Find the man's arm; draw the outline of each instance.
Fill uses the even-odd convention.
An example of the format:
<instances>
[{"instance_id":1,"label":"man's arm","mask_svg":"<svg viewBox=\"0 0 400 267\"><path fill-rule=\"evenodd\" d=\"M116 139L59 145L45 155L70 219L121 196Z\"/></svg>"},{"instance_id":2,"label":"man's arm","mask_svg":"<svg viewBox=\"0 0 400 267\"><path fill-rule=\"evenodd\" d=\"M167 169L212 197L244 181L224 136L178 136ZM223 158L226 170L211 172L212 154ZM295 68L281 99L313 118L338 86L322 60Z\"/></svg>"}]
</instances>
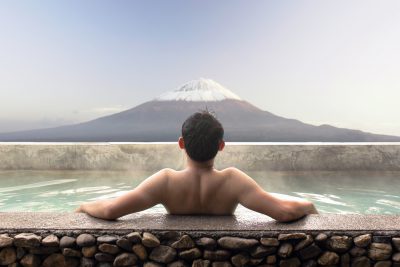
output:
<instances>
[{"instance_id":1,"label":"man's arm","mask_svg":"<svg viewBox=\"0 0 400 267\"><path fill-rule=\"evenodd\" d=\"M318 212L312 202L297 198L284 198L278 197L263 190L253 179L243 172L235 168L232 168L232 177L238 191L238 202L245 207L267 215L278 221L283 222L293 221L308 214L314 214Z\"/></svg>"},{"instance_id":2,"label":"man's arm","mask_svg":"<svg viewBox=\"0 0 400 267\"><path fill-rule=\"evenodd\" d=\"M137 187L123 195L113 199L102 200L81 204L80 207L75 210L75 212L84 212L94 217L111 220L118 218L125 215L147 209L159 203L162 203L165 193L165 189L167 184L168 174L168 169L164 169L149 177L140 184Z\"/></svg>"}]
</instances>

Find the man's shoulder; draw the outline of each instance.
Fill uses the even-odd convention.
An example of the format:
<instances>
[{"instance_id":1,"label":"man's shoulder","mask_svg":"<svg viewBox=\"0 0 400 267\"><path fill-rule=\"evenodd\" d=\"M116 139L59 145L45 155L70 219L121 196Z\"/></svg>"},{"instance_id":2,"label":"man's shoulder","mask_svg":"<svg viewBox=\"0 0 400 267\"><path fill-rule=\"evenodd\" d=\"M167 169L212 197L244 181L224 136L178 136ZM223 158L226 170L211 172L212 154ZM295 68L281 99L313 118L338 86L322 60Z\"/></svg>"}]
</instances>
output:
<instances>
[{"instance_id":1,"label":"man's shoulder","mask_svg":"<svg viewBox=\"0 0 400 267\"><path fill-rule=\"evenodd\" d=\"M168 177L174 174L174 172L175 172L177 171L171 168L164 168L160 170L159 169L158 173L163 176Z\"/></svg>"},{"instance_id":2,"label":"man's shoulder","mask_svg":"<svg viewBox=\"0 0 400 267\"><path fill-rule=\"evenodd\" d=\"M245 173L239 169L235 167L229 167L222 170L221 171L225 177L229 177L230 179L239 178Z\"/></svg>"},{"instance_id":3,"label":"man's shoulder","mask_svg":"<svg viewBox=\"0 0 400 267\"><path fill-rule=\"evenodd\" d=\"M164 168L160 170L160 172L165 173L175 172L177 171L171 168Z\"/></svg>"},{"instance_id":4,"label":"man's shoulder","mask_svg":"<svg viewBox=\"0 0 400 267\"><path fill-rule=\"evenodd\" d=\"M240 172L241 172L238 168L234 167L228 167L222 170L221 171L221 172L225 172L225 173L229 174L233 175L231 174L236 174Z\"/></svg>"}]
</instances>

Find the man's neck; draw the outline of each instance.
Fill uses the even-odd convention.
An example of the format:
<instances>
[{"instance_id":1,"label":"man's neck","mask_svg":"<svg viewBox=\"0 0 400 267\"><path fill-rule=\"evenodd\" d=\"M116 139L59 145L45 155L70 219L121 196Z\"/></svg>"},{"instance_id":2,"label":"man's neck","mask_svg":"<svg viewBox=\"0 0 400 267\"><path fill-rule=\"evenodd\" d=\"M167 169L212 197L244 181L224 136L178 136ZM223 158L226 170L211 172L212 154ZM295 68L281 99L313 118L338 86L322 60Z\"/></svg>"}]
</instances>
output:
<instances>
[{"instance_id":1,"label":"man's neck","mask_svg":"<svg viewBox=\"0 0 400 267\"><path fill-rule=\"evenodd\" d=\"M214 159L212 159L208 161L202 162L195 161L191 159L191 158L187 156L187 164L186 164L188 168L202 169L206 170L211 169L213 169L214 165Z\"/></svg>"}]
</instances>

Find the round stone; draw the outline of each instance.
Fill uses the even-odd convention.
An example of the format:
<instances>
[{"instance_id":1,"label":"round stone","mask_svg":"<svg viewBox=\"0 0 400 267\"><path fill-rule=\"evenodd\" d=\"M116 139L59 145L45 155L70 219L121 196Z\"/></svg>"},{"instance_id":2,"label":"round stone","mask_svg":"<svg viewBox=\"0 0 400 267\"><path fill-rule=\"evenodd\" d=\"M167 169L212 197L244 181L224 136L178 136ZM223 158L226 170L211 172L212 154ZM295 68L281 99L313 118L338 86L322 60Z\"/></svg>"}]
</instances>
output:
<instances>
[{"instance_id":1,"label":"round stone","mask_svg":"<svg viewBox=\"0 0 400 267\"><path fill-rule=\"evenodd\" d=\"M115 258L113 265L117 267L122 266L130 266L134 265L137 261L137 257L135 254L131 253L123 252L125 253L122 253Z\"/></svg>"},{"instance_id":2,"label":"round stone","mask_svg":"<svg viewBox=\"0 0 400 267\"><path fill-rule=\"evenodd\" d=\"M325 251L318 259L318 264L323 265L321 266L326 266L338 264L339 260L339 256L335 252Z\"/></svg>"},{"instance_id":3,"label":"round stone","mask_svg":"<svg viewBox=\"0 0 400 267\"><path fill-rule=\"evenodd\" d=\"M118 247L118 246L111 244L105 243L103 243L98 246L98 249L102 252L114 255L118 253L121 250Z\"/></svg>"},{"instance_id":4,"label":"round stone","mask_svg":"<svg viewBox=\"0 0 400 267\"><path fill-rule=\"evenodd\" d=\"M393 262L400 263L400 252L398 252L394 254L393 253L392 258Z\"/></svg>"},{"instance_id":5,"label":"round stone","mask_svg":"<svg viewBox=\"0 0 400 267\"><path fill-rule=\"evenodd\" d=\"M369 248L368 253L368 257L373 260L377 261L382 260L386 260L390 258L392 253L392 247L390 244L382 243L372 243Z\"/></svg>"},{"instance_id":6,"label":"round stone","mask_svg":"<svg viewBox=\"0 0 400 267\"><path fill-rule=\"evenodd\" d=\"M62 251L64 256L71 257L78 257L78 258L82 257L81 251L70 248L64 248Z\"/></svg>"},{"instance_id":7,"label":"round stone","mask_svg":"<svg viewBox=\"0 0 400 267\"><path fill-rule=\"evenodd\" d=\"M97 239L97 244L107 243L114 244L115 244L115 243L118 239L118 237L110 235L105 235L103 236L99 236Z\"/></svg>"},{"instance_id":8,"label":"round stone","mask_svg":"<svg viewBox=\"0 0 400 267\"><path fill-rule=\"evenodd\" d=\"M83 247L81 251L84 257L90 258L94 256L96 254L97 250L97 246L95 245L93 246L87 247Z\"/></svg>"},{"instance_id":9,"label":"round stone","mask_svg":"<svg viewBox=\"0 0 400 267\"><path fill-rule=\"evenodd\" d=\"M31 233L20 233L14 237L14 245L18 247L36 247L40 246L42 237Z\"/></svg>"},{"instance_id":10,"label":"round stone","mask_svg":"<svg viewBox=\"0 0 400 267\"><path fill-rule=\"evenodd\" d=\"M1 234L0 237L0 248L12 246L13 244L13 238L8 236L7 234Z\"/></svg>"},{"instance_id":11,"label":"round stone","mask_svg":"<svg viewBox=\"0 0 400 267\"><path fill-rule=\"evenodd\" d=\"M149 247L151 248L156 247L160 245L160 242L158 238L154 235L150 233L146 232L143 233L142 243L144 246Z\"/></svg>"},{"instance_id":12,"label":"round stone","mask_svg":"<svg viewBox=\"0 0 400 267\"><path fill-rule=\"evenodd\" d=\"M189 235L183 235L180 239L173 243L172 243L171 247L175 248L176 249L189 249L194 247L195 245L192 239Z\"/></svg>"},{"instance_id":13,"label":"round stone","mask_svg":"<svg viewBox=\"0 0 400 267\"><path fill-rule=\"evenodd\" d=\"M69 248L74 247L76 243L76 239L72 237L68 236L63 236L60 241L60 248Z\"/></svg>"},{"instance_id":14,"label":"round stone","mask_svg":"<svg viewBox=\"0 0 400 267\"><path fill-rule=\"evenodd\" d=\"M41 241L43 246L54 247L58 247L60 244L59 238L56 235L52 234L47 236Z\"/></svg>"},{"instance_id":15,"label":"round stone","mask_svg":"<svg viewBox=\"0 0 400 267\"><path fill-rule=\"evenodd\" d=\"M286 258L290 256L292 254L293 248L292 244L288 243L282 243L278 250L277 254L282 258Z\"/></svg>"},{"instance_id":16,"label":"round stone","mask_svg":"<svg viewBox=\"0 0 400 267\"><path fill-rule=\"evenodd\" d=\"M354 267L367 267L371 266L371 263L369 259L365 256L360 256L362 257L357 257L352 260L352 262L351 266Z\"/></svg>"},{"instance_id":17,"label":"round stone","mask_svg":"<svg viewBox=\"0 0 400 267\"><path fill-rule=\"evenodd\" d=\"M248 254L245 252L241 252L231 257L231 261L234 266L237 267L245 266L249 263L250 259Z\"/></svg>"},{"instance_id":18,"label":"round stone","mask_svg":"<svg viewBox=\"0 0 400 267\"><path fill-rule=\"evenodd\" d=\"M142 238L139 232L131 232L133 233L129 233L126 237L130 242L135 243L140 243L142 240Z\"/></svg>"},{"instance_id":19,"label":"round stone","mask_svg":"<svg viewBox=\"0 0 400 267\"><path fill-rule=\"evenodd\" d=\"M127 251L132 251L132 242L125 238L119 238L116 242L117 246Z\"/></svg>"},{"instance_id":20,"label":"round stone","mask_svg":"<svg viewBox=\"0 0 400 267\"><path fill-rule=\"evenodd\" d=\"M307 238L302 240L297 244L295 245L294 250L294 251L298 251L311 244L312 242L313 244L313 237L311 235L307 235L306 237Z\"/></svg>"},{"instance_id":21,"label":"round stone","mask_svg":"<svg viewBox=\"0 0 400 267\"><path fill-rule=\"evenodd\" d=\"M350 237L346 236L332 236L328 241L328 246L332 251L340 253L343 253L347 251L351 248L352 244L352 240Z\"/></svg>"},{"instance_id":22,"label":"round stone","mask_svg":"<svg viewBox=\"0 0 400 267\"><path fill-rule=\"evenodd\" d=\"M271 247L260 245L251 249L251 256L257 258L265 257L265 256L273 254L277 251L277 247Z\"/></svg>"},{"instance_id":23,"label":"round stone","mask_svg":"<svg viewBox=\"0 0 400 267\"><path fill-rule=\"evenodd\" d=\"M279 242L277 238L270 238L264 237L260 239L260 243L265 246L271 246L275 247L279 246Z\"/></svg>"},{"instance_id":24,"label":"round stone","mask_svg":"<svg viewBox=\"0 0 400 267\"><path fill-rule=\"evenodd\" d=\"M147 259L148 255L145 247L141 244L136 244L132 246L132 250L138 257L141 261L145 261Z\"/></svg>"},{"instance_id":25,"label":"round stone","mask_svg":"<svg viewBox=\"0 0 400 267\"><path fill-rule=\"evenodd\" d=\"M203 237L201 238L196 240L196 245L197 245L203 248L207 249L211 249L211 250L215 248L217 244L217 242L212 238L207 237Z\"/></svg>"},{"instance_id":26,"label":"round stone","mask_svg":"<svg viewBox=\"0 0 400 267\"><path fill-rule=\"evenodd\" d=\"M368 246L371 242L372 239L371 234L363 234L365 235L361 235L354 238L354 244L358 247L364 248Z\"/></svg>"},{"instance_id":27,"label":"round stone","mask_svg":"<svg viewBox=\"0 0 400 267\"><path fill-rule=\"evenodd\" d=\"M315 238L315 240L314 240L317 245L321 247L325 247L326 243L328 239L328 235L327 235L323 233L319 233Z\"/></svg>"},{"instance_id":28,"label":"round stone","mask_svg":"<svg viewBox=\"0 0 400 267\"><path fill-rule=\"evenodd\" d=\"M160 263L168 263L172 262L175 258L177 254L176 250L173 248L168 246L162 245L156 246L158 247L153 248L149 256L150 259Z\"/></svg>"},{"instance_id":29,"label":"round stone","mask_svg":"<svg viewBox=\"0 0 400 267\"><path fill-rule=\"evenodd\" d=\"M226 236L226 237L219 238L217 242L222 248L231 249L242 249L251 247L256 245L259 244L258 240L254 239L250 239L237 237Z\"/></svg>"},{"instance_id":30,"label":"round stone","mask_svg":"<svg viewBox=\"0 0 400 267\"><path fill-rule=\"evenodd\" d=\"M201 250L195 247L196 248L190 248L192 249L182 251L179 253L179 257L185 260L190 261L191 261L195 259L200 258L202 254Z\"/></svg>"},{"instance_id":31,"label":"round stone","mask_svg":"<svg viewBox=\"0 0 400 267\"><path fill-rule=\"evenodd\" d=\"M42 265L44 267L55 267L53 266L62 267L67 267L67 264L65 258L62 254L56 253L54 254L52 254L45 258Z\"/></svg>"},{"instance_id":32,"label":"round stone","mask_svg":"<svg viewBox=\"0 0 400 267\"><path fill-rule=\"evenodd\" d=\"M92 246L96 244L96 239L93 235L84 233L79 235L76 240L77 245L81 247L85 247Z\"/></svg>"},{"instance_id":33,"label":"round stone","mask_svg":"<svg viewBox=\"0 0 400 267\"><path fill-rule=\"evenodd\" d=\"M40 257L36 255L32 254L26 254L20 261L21 265L25 267L39 267L41 262Z\"/></svg>"},{"instance_id":34,"label":"round stone","mask_svg":"<svg viewBox=\"0 0 400 267\"><path fill-rule=\"evenodd\" d=\"M0 265L7 265L11 264L15 262L17 258L16 257L16 252L14 247L6 247L0 250Z\"/></svg>"}]
</instances>

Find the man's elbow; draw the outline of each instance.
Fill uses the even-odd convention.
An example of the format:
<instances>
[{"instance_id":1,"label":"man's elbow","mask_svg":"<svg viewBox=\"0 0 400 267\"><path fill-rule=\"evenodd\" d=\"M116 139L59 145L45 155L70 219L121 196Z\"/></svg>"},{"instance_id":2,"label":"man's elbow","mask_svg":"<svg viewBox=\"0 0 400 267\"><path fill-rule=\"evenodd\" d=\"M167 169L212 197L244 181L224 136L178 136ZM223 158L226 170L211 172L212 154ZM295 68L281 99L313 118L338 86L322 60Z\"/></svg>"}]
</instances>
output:
<instances>
[{"instance_id":1,"label":"man's elbow","mask_svg":"<svg viewBox=\"0 0 400 267\"><path fill-rule=\"evenodd\" d=\"M119 215L117 211L112 205L113 204L108 204L110 205L106 205L103 210L102 219L110 220L114 220L122 216L120 215Z\"/></svg>"},{"instance_id":2,"label":"man's elbow","mask_svg":"<svg viewBox=\"0 0 400 267\"><path fill-rule=\"evenodd\" d=\"M114 220L120 217L118 216L116 216L116 215L109 211L104 211L103 215L101 219L110 220Z\"/></svg>"}]
</instances>

